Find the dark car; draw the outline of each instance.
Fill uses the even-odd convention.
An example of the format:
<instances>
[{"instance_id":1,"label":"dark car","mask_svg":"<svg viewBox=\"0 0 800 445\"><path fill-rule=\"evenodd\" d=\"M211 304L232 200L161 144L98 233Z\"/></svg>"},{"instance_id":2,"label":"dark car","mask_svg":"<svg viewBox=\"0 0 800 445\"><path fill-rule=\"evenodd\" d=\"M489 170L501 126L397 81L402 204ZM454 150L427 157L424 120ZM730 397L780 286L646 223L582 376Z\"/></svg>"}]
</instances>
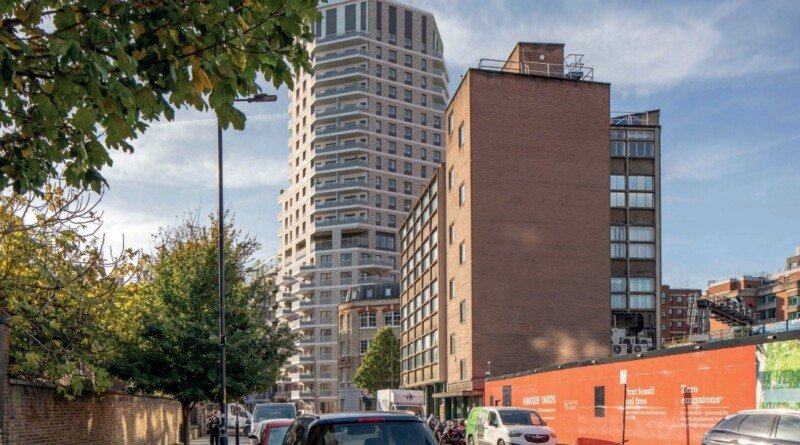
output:
<instances>
[{"instance_id":1,"label":"dark car","mask_svg":"<svg viewBox=\"0 0 800 445\"><path fill-rule=\"evenodd\" d=\"M423 419L411 414L387 413L362 413L334 414L318 416L303 416L295 421L286 436L283 445L436 445L436 442Z\"/></svg>"},{"instance_id":2,"label":"dark car","mask_svg":"<svg viewBox=\"0 0 800 445\"><path fill-rule=\"evenodd\" d=\"M703 445L741 444L762 445L800 445L800 411L788 410L754 410L752 411L743 411L736 414L727 416L711 430L705 433L703 440Z\"/></svg>"}]
</instances>

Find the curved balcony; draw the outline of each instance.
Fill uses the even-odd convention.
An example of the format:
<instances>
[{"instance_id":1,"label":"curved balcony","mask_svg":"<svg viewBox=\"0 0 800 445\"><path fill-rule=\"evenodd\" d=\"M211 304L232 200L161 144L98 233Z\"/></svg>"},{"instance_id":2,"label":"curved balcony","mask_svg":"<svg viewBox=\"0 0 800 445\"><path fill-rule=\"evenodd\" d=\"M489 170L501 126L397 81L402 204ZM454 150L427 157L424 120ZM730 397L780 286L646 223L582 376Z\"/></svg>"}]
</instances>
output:
<instances>
[{"instance_id":1,"label":"curved balcony","mask_svg":"<svg viewBox=\"0 0 800 445\"><path fill-rule=\"evenodd\" d=\"M325 54L314 57L315 66L314 64L315 69L326 67L338 66L343 64L352 63L353 59L361 59L368 56L367 50L359 48L353 48L344 50Z\"/></svg>"},{"instance_id":2,"label":"curved balcony","mask_svg":"<svg viewBox=\"0 0 800 445\"><path fill-rule=\"evenodd\" d=\"M337 200L320 202L314 204L314 207L311 213L318 211L330 209L347 208L361 207L369 205L369 200L360 198L353 198L349 199L341 199ZM327 249L318 247L317 245L316 250L328 250L332 249L332 243Z\"/></svg>"},{"instance_id":3,"label":"curved balcony","mask_svg":"<svg viewBox=\"0 0 800 445\"><path fill-rule=\"evenodd\" d=\"M352 133L364 133L368 131L368 125L363 123L353 123L355 124L337 125L333 125L318 129L315 130L314 134L315 138L346 135Z\"/></svg>"},{"instance_id":4,"label":"curved balcony","mask_svg":"<svg viewBox=\"0 0 800 445\"><path fill-rule=\"evenodd\" d=\"M367 85L355 84L342 87L336 87L323 90L318 90L315 94L315 98L318 102L323 99L332 99L344 96L369 92Z\"/></svg>"},{"instance_id":5,"label":"curved balcony","mask_svg":"<svg viewBox=\"0 0 800 445\"><path fill-rule=\"evenodd\" d=\"M357 160L351 160L335 162L331 162L323 164L317 164L313 167L315 172L322 172L337 171L346 170L363 169L368 167L369 165L368 161L359 159Z\"/></svg>"},{"instance_id":6,"label":"curved balcony","mask_svg":"<svg viewBox=\"0 0 800 445\"><path fill-rule=\"evenodd\" d=\"M336 190L348 188L368 188L369 185L367 180L358 179L354 180L348 180L337 182L332 182L320 184L315 185L315 192L319 192L332 190Z\"/></svg>"},{"instance_id":7,"label":"curved balcony","mask_svg":"<svg viewBox=\"0 0 800 445\"><path fill-rule=\"evenodd\" d=\"M391 270L395 268L395 264L392 260L383 258L358 258L357 264L360 269L385 270Z\"/></svg>"},{"instance_id":8,"label":"curved balcony","mask_svg":"<svg viewBox=\"0 0 800 445\"><path fill-rule=\"evenodd\" d=\"M317 147L313 150L316 155L320 155L333 153L335 154L340 153L345 154L349 153L364 152L368 151L369 145L365 142L354 142L356 143L340 144L335 144Z\"/></svg>"},{"instance_id":9,"label":"curved balcony","mask_svg":"<svg viewBox=\"0 0 800 445\"><path fill-rule=\"evenodd\" d=\"M367 66L356 66L354 67L343 68L338 70L333 70L321 73L315 75L315 82L318 87L323 87L327 85L332 85L336 83L347 81L354 81L365 78L369 73Z\"/></svg>"},{"instance_id":10,"label":"curved balcony","mask_svg":"<svg viewBox=\"0 0 800 445\"><path fill-rule=\"evenodd\" d=\"M326 50L332 48L352 45L356 41L365 41L370 38L368 31L358 30L348 31L341 33L315 37L315 48L311 51L315 52L318 50Z\"/></svg>"},{"instance_id":11,"label":"curved balcony","mask_svg":"<svg viewBox=\"0 0 800 445\"><path fill-rule=\"evenodd\" d=\"M368 106L364 105L345 105L347 106L334 107L318 110L315 113L315 118L317 119L317 123L324 118L331 118L357 114L366 114L369 110Z\"/></svg>"}]
</instances>

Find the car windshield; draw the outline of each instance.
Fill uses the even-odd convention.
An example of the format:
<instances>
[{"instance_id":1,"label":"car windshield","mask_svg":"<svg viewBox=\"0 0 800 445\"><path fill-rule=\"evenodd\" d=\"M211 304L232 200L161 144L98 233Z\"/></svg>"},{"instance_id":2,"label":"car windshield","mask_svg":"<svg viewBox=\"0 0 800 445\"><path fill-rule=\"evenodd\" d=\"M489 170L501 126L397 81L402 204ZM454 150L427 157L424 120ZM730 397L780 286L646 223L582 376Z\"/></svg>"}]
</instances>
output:
<instances>
[{"instance_id":1,"label":"car windshield","mask_svg":"<svg viewBox=\"0 0 800 445\"><path fill-rule=\"evenodd\" d=\"M289 426L281 426L279 427L272 427L269 431L269 433L267 445L280 445L282 444L288 430Z\"/></svg>"},{"instance_id":2,"label":"car windshield","mask_svg":"<svg viewBox=\"0 0 800 445\"><path fill-rule=\"evenodd\" d=\"M499 413L504 425L531 425L540 426L545 424L536 412L530 411L501 411Z\"/></svg>"},{"instance_id":3,"label":"car windshield","mask_svg":"<svg viewBox=\"0 0 800 445\"><path fill-rule=\"evenodd\" d=\"M272 406L269 405L265 406L256 407L253 416L255 422L272 419L291 419L295 418L295 413L291 406L287 405L278 405Z\"/></svg>"},{"instance_id":4,"label":"car windshield","mask_svg":"<svg viewBox=\"0 0 800 445\"><path fill-rule=\"evenodd\" d=\"M310 433L307 445L437 445L428 429L422 422L402 421L383 422L385 421L371 421L364 423L346 423L322 425L318 428L314 428Z\"/></svg>"}]
</instances>

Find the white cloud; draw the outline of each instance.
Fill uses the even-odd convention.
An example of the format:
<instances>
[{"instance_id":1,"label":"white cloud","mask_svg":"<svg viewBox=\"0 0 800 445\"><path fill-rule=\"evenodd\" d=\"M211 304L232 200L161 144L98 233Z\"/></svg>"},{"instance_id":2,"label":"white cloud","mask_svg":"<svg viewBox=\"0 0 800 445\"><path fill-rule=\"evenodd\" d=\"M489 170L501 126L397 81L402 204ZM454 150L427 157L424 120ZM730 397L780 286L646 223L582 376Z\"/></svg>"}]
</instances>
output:
<instances>
[{"instance_id":1,"label":"white cloud","mask_svg":"<svg viewBox=\"0 0 800 445\"><path fill-rule=\"evenodd\" d=\"M112 154L114 166L105 172L112 188L123 183L147 184L151 186L198 188L216 188L217 171L215 118L184 111L172 122L164 122L153 125L133 143L135 150L133 154L116 152ZM247 128L242 132L231 130L225 131L225 156L224 163L226 188L241 188L270 186L286 183L288 176L285 139L273 140L264 138L265 134L280 134L280 130L285 128L285 113L249 116ZM269 145L264 141L272 141Z\"/></svg>"},{"instance_id":2,"label":"white cloud","mask_svg":"<svg viewBox=\"0 0 800 445\"><path fill-rule=\"evenodd\" d=\"M770 46L763 41L775 34L770 30L749 24L736 30L738 35L731 35L732 16L741 12L744 2L737 1L711 5L700 3L688 5L664 4L646 9L637 4L635 8L620 8L605 2L584 2L556 6L552 3L544 3L551 11L537 9L541 4L525 2L525 12L517 11L521 4L515 3L513 11L507 2L495 1L482 3L477 7L468 7L462 2L421 1L416 2L420 7L433 11L444 41L445 57L451 66L462 68L475 66L480 58L504 59L517 41L565 42L567 51L585 54L585 63L595 69L595 80L611 82L616 90L623 93L646 94L675 85L687 79L719 79L757 73L763 74L797 67L797 62L770 52Z\"/></svg>"}]
</instances>

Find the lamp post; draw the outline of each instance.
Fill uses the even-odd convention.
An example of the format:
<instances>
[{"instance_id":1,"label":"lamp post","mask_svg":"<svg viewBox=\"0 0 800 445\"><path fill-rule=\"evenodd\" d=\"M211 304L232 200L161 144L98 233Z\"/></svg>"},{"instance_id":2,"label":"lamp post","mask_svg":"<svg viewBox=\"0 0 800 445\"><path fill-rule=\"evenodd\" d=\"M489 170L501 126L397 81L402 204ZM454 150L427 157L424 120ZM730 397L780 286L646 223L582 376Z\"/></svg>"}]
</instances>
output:
<instances>
[{"instance_id":1,"label":"lamp post","mask_svg":"<svg viewBox=\"0 0 800 445\"><path fill-rule=\"evenodd\" d=\"M219 284L218 288L219 306L219 327L220 381L220 405L223 418L222 430L220 439L221 445L227 445L227 424L228 418L226 386L226 368L225 353L226 347L225 324L225 294L224 257L223 250L224 246L223 233L224 228L223 213L223 130L219 122L217 127L218 157L218 272ZM262 93L243 99L234 99L234 102L245 102L249 103L272 102L277 101L277 96ZM236 434L238 440L238 428Z\"/></svg>"}]
</instances>

